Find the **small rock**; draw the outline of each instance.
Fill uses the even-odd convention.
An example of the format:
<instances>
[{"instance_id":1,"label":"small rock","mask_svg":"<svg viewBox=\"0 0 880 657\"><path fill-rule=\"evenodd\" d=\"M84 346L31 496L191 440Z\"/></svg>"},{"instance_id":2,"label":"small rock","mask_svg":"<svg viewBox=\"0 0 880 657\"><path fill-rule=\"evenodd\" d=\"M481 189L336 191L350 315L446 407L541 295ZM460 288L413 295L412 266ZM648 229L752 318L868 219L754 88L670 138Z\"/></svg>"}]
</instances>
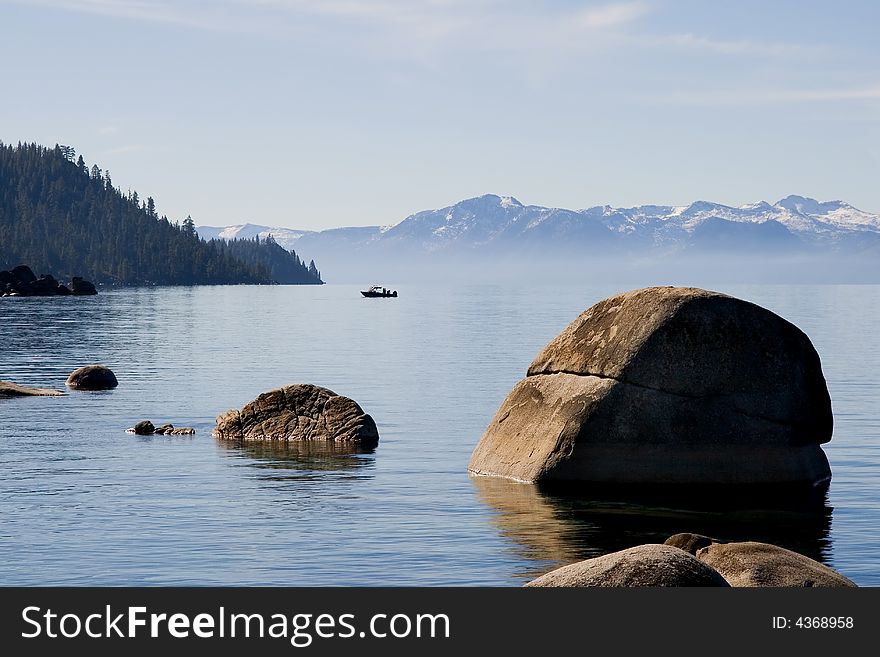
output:
<instances>
[{"instance_id":1,"label":"small rock","mask_svg":"<svg viewBox=\"0 0 880 657\"><path fill-rule=\"evenodd\" d=\"M182 427L178 428L175 428L169 432L172 435L192 435L195 433L195 429L190 427Z\"/></svg>"},{"instance_id":2,"label":"small rock","mask_svg":"<svg viewBox=\"0 0 880 657\"><path fill-rule=\"evenodd\" d=\"M677 587L681 586L706 587L729 587L728 582L714 569L683 550L672 546L648 544L638 546L565 566L552 571L526 584L527 587Z\"/></svg>"},{"instance_id":3,"label":"small rock","mask_svg":"<svg viewBox=\"0 0 880 657\"><path fill-rule=\"evenodd\" d=\"M664 541L664 545L677 547L695 556L698 550L714 543L719 543L720 541L700 534L686 533L680 533L669 537Z\"/></svg>"},{"instance_id":4,"label":"small rock","mask_svg":"<svg viewBox=\"0 0 880 657\"><path fill-rule=\"evenodd\" d=\"M155 432L155 428L152 422L148 420L144 420L137 423L133 428L133 432L138 435L151 435Z\"/></svg>"},{"instance_id":5,"label":"small rock","mask_svg":"<svg viewBox=\"0 0 880 657\"><path fill-rule=\"evenodd\" d=\"M101 365L95 364L82 367L73 371L69 376L66 383L68 387L81 390L104 390L114 388L118 386L118 381L114 373L108 367Z\"/></svg>"},{"instance_id":6,"label":"small rock","mask_svg":"<svg viewBox=\"0 0 880 657\"><path fill-rule=\"evenodd\" d=\"M155 429L154 433L163 435L172 433L175 427L169 423L160 426Z\"/></svg>"},{"instance_id":7,"label":"small rock","mask_svg":"<svg viewBox=\"0 0 880 657\"><path fill-rule=\"evenodd\" d=\"M696 558L717 570L733 587L855 587L858 586L845 576L819 562L800 554L774 545L756 542L740 542L738 543L712 544L697 551Z\"/></svg>"}]
</instances>

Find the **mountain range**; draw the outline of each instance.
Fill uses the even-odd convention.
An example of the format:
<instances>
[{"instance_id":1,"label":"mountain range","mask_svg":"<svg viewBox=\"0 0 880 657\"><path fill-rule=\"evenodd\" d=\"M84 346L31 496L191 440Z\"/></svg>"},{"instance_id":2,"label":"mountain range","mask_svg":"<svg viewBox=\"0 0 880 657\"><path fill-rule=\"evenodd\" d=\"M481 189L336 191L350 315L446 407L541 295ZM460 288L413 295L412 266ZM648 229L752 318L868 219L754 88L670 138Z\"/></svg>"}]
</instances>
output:
<instances>
[{"instance_id":1,"label":"mountain range","mask_svg":"<svg viewBox=\"0 0 880 657\"><path fill-rule=\"evenodd\" d=\"M773 204L764 201L736 207L700 200L685 206L647 205L621 209L606 205L577 210L525 205L513 197L488 194L439 209L414 213L395 225L339 228L313 231L248 224L224 227L198 227L198 232L204 239L227 239L270 235L282 246L322 262L324 271L332 272L336 280L361 280L370 273L396 275L434 270L440 273L464 267L472 271L494 266L580 266L615 263L619 266L652 268L696 262L711 267L727 263L738 267L744 262L775 266L782 271L789 265L840 273L852 270L854 279L880 279L880 215L864 212L842 201L820 201L802 196L788 196Z\"/></svg>"}]
</instances>

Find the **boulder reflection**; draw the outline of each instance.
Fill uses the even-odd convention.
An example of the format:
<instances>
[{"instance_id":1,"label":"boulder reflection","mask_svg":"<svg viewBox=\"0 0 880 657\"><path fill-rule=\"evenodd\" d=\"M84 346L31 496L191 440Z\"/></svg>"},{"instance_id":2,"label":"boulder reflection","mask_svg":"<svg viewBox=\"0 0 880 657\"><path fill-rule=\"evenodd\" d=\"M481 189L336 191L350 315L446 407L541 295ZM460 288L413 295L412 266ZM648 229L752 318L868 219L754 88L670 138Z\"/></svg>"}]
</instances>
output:
<instances>
[{"instance_id":1,"label":"boulder reflection","mask_svg":"<svg viewBox=\"0 0 880 657\"><path fill-rule=\"evenodd\" d=\"M481 500L498 512L493 521L503 535L514 542L517 555L531 563L516 575L530 579L561 565L648 543L660 543L673 534L684 532L704 534L722 541L758 541L779 545L826 563L831 555L830 533L832 509L827 502L827 489L809 497L792 497L780 491L726 488L713 490L689 488L685 491L594 488L577 490L542 487L495 477L472 476L471 480Z\"/></svg>"},{"instance_id":2,"label":"boulder reflection","mask_svg":"<svg viewBox=\"0 0 880 657\"><path fill-rule=\"evenodd\" d=\"M232 441L216 441L219 446L227 450L230 456L247 459L247 465L269 471L264 478L272 480L302 479L312 477L326 477L328 473L334 472L357 478L373 476L370 471L374 461L371 455L375 450L362 448L356 445L326 441L272 441L243 443Z\"/></svg>"}]
</instances>

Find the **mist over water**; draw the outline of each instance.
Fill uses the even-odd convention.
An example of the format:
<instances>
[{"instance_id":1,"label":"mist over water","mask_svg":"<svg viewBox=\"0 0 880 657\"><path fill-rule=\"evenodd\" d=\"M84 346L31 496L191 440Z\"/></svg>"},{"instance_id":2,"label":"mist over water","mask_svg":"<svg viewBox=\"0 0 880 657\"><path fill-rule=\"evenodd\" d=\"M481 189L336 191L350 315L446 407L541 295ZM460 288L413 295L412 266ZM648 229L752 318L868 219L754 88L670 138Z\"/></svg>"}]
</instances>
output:
<instances>
[{"instance_id":1,"label":"mist over water","mask_svg":"<svg viewBox=\"0 0 880 657\"><path fill-rule=\"evenodd\" d=\"M563 285L545 281L543 270L522 262L529 280L519 285L466 282L429 284L376 277L353 285L118 289L87 298L0 299L0 379L36 386L61 387L71 369L96 361L113 368L121 384L114 391L0 400L0 582L16 584L517 585L560 564L693 530L728 540L764 540L800 551L835 567L861 585L880 585L880 510L875 489L880 478L880 398L875 377L880 368L880 285L715 285L708 277L627 272L613 285L598 267ZM538 351L585 308L613 293L654 282L701 285L756 302L792 321L809 335L821 356L835 415L834 439L825 446L834 476L826 498L810 509L783 508L772 500L737 509L572 496L504 480L468 477L466 464L489 419ZM313 382L355 399L376 421L381 437L377 450L364 452L314 445L241 447L217 442L209 435L217 414L241 406L268 389L295 382ZM195 436L132 436L123 431L141 419L197 428ZM363 299L358 292L372 282L399 290L398 299Z\"/></svg>"}]
</instances>

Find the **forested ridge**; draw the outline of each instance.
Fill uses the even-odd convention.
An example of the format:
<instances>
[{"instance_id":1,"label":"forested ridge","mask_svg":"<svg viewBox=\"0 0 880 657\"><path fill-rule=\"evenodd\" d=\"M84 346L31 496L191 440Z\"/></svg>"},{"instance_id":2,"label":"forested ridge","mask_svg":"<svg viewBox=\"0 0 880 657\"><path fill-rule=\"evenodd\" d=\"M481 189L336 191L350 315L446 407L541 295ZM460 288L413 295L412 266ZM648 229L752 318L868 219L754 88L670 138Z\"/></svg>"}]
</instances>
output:
<instances>
[{"instance_id":1,"label":"forested ridge","mask_svg":"<svg viewBox=\"0 0 880 657\"><path fill-rule=\"evenodd\" d=\"M9 269L18 264L27 264L36 272L50 273L61 279L79 275L100 284L123 285L173 285L250 283L321 284L320 274L313 261L308 265L270 239L204 241L197 236L193 220L189 216L178 224L158 214L152 196L142 200L135 190L124 193L113 185L109 171L103 171L96 165L89 166L68 146L45 147L35 144L5 145L0 141L0 269Z\"/></svg>"}]
</instances>

